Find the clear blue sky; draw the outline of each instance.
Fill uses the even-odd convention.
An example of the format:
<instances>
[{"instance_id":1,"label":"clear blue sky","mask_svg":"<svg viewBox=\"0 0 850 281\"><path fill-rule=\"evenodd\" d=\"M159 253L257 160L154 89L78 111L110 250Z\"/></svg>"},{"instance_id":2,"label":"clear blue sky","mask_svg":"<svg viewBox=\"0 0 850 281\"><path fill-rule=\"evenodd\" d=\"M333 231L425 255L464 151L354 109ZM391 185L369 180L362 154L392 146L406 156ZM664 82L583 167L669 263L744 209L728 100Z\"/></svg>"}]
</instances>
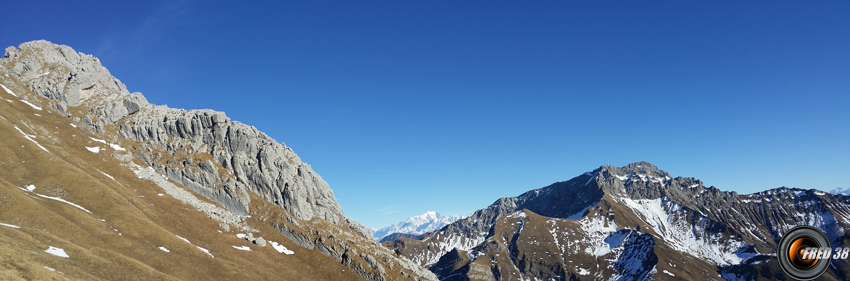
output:
<instances>
[{"instance_id":1,"label":"clear blue sky","mask_svg":"<svg viewBox=\"0 0 850 281\"><path fill-rule=\"evenodd\" d=\"M253 125L291 147L330 184L347 215L370 227L384 226L427 211L466 215L498 199L574 177L604 164L622 165L646 160L677 176L693 176L721 189L748 193L781 186L826 189L850 185L850 1L532 1L287 1L251 5L206 1L146 1L135 5L118 1L13 1L0 8L0 45L5 47L43 38L99 57L105 66L132 91L142 92L152 103L187 109L208 108L224 111L233 119Z\"/></svg>"}]
</instances>

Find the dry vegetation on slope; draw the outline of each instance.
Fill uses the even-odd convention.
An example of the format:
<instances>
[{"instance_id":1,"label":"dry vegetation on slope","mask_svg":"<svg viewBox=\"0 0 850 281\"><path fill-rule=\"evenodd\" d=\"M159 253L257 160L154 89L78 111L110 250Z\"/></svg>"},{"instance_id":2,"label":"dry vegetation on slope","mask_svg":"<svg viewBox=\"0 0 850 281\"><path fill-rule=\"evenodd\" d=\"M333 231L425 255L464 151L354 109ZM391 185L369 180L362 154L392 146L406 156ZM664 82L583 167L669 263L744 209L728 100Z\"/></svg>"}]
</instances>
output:
<instances>
[{"instance_id":1,"label":"dry vegetation on slope","mask_svg":"<svg viewBox=\"0 0 850 281\"><path fill-rule=\"evenodd\" d=\"M5 88L0 91L0 203L0 278L4 280L301 280L430 280L434 275L382 247L369 236L360 235L363 227L343 215L327 185L291 151L249 126L232 122L222 113L209 110L185 111L149 105L139 93L131 94L98 63L97 59L45 41L24 43L21 49L9 48L0 66L0 82ZM199 136L189 140L180 127L177 136L156 127L157 140L126 138L120 130L141 121L150 126L181 126L174 121L148 122L149 113L164 112L171 114L213 114L219 127L247 134L231 139L250 149L259 149L263 160L280 161L284 157L286 171L293 181L285 184L291 188L279 190L275 185L260 192L247 181L244 171L257 172L251 161L226 168L216 161L234 151L216 151L219 159L197 147ZM203 182L192 181L191 189L183 184L199 174ZM270 202L270 194L287 198ZM309 198L295 192L309 190ZM221 200L223 196L231 196L240 200ZM249 240L236 235L248 234Z\"/></svg>"},{"instance_id":2,"label":"dry vegetation on slope","mask_svg":"<svg viewBox=\"0 0 850 281\"><path fill-rule=\"evenodd\" d=\"M0 279L55 280L294 280L360 280L361 277L334 260L318 252L298 246L271 227L252 218L246 223L260 232L265 240L277 242L296 253L289 255L278 252L269 245L261 247L235 236L242 231L234 227L223 228L220 223L192 207L164 193L161 187L148 180L139 179L119 158L133 159L126 151L120 151L92 139L103 139L131 151L133 144L84 131L67 118L45 108L39 111L21 101L30 100L32 104L42 104L41 98L18 87L10 77L4 77L0 83L14 89L17 97L4 91L0 92L0 135L4 136L0 148L0 222L10 226L0 225ZM49 247L64 249L68 259L44 252ZM80 206L84 210L67 203L42 196L58 198ZM85 147L99 147L97 154ZM233 247L249 247L251 251L240 250ZM207 248L212 256L197 248ZM21 132L30 135L28 140Z\"/></svg>"}]
</instances>

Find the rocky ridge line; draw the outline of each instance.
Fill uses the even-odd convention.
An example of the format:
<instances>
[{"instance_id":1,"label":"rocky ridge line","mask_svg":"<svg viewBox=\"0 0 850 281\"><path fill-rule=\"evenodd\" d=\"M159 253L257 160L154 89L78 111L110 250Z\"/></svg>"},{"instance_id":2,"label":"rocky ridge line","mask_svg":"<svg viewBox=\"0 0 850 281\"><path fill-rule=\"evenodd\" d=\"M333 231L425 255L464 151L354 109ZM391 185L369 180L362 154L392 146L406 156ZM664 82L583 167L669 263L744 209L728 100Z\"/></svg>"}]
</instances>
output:
<instances>
[{"instance_id":1,"label":"rocky ridge line","mask_svg":"<svg viewBox=\"0 0 850 281\"><path fill-rule=\"evenodd\" d=\"M588 223L589 218L616 221L618 228L652 234L659 247L697 258L724 274L739 273L750 276L759 263L770 259L780 236L794 226L803 224L815 226L825 231L835 245L846 245L849 238L845 229L850 226L850 197L835 196L819 191L783 187L745 195L706 186L698 179L686 177L673 177L648 162L639 162L620 167L606 165L568 180L526 192L516 197L501 198L486 208L417 240L402 238L384 245L401 251L407 258L429 267L442 278L464 272L456 267L467 264L465 271L471 276L476 270L472 263L480 253L495 252L492 240L510 231L498 231L500 219L527 212L571 224L577 222ZM503 260L503 266L512 267L514 262L521 272L524 258L521 253L512 260ZM553 277L531 275L525 277L546 278ZM511 246L515 242L508 239L504 243ZM455 269L446 272L447 266ZM461 252L451 254L455 249Z\"/></svg>"},{"instance_id":2,"label":"rocky ridge line","mask_svg":"<svg viewBox=\"0 0 850 281\"><path fill-rule=\"evenodd\" d=\"M224 113L211 110L183 110L150 104L141 93L129 93L126 87L92 56L76 52L70 47L41 40L21 44L18 48L8 47L0 63L0 71L23 84L6 86L27 88L38 95L50 99L43 105L82 124L81 128L116 140L120 138L134 143L131 152L157 172L217 203L232 213L243 216L250 214L251 193L289 213L288 222L275 225L280 231L302 246L317 249L354 269L368 280L385 280L380 260L386 265L397 264L413 273L407 277L416 280L433 280L433 274L404 259L399 259L372 240L370 230L344 215L327 183L289 148L250 126L229 119ZM338 234L344 234L346 228L353 231L357 237L346 239L329 239L333 234L313 229L316 218L340 227ZM358 259L366 261L368 270L352 260L351 252L355 252L352 243L360 243L362 247L374 249L378 259L367 254L358 254ZM364 238L372 242L359 242Z\"/></svg>"}]
</instances>

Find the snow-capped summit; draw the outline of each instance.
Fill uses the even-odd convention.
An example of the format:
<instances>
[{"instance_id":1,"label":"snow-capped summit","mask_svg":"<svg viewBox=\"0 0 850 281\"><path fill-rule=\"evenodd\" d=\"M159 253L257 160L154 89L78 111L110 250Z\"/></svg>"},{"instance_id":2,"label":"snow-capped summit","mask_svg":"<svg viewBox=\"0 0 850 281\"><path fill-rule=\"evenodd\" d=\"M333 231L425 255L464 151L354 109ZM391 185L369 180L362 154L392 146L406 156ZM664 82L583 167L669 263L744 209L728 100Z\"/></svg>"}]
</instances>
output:
<instances>
[{"instance_id":1,"label":"snow-capped summit","mask_svg":"<svg viewBox=\"0 0 850 281\"><path fill-rule=\"evenodd\" d=\"M850 188L836 188L832 190L829 193L837 195L850 195Z\"/></svg>"},{"instance_id":2,"label":"snow-capped summit","mask_svg":"<svg viewBox=\"0 0 850 281\"><path fill-rule=\"evenodd\" d=\"M443 216L436 212L432 211L427 211L421 215L410 217L410 218L395 225L377 229L371 229L376 240L379 240L387 236L395 233L412 234L418 235L430 232L438 229L461 218L459 215Z\"/></svg>"}]
</instances>

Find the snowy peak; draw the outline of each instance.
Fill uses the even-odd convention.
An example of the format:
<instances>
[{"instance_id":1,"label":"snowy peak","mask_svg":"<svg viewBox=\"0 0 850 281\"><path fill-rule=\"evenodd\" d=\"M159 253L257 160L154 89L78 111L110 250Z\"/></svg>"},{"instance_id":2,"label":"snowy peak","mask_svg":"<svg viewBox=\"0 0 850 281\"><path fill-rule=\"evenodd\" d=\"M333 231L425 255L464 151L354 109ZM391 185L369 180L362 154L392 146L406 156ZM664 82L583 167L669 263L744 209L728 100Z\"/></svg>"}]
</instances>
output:
<instances>
[{"instance_id":1,"label":"snowy peak","mask_svg":"<svg viewBox=\"0 0 850 281\"><path fill-rule=\"evenodd\" d=\"M850 195L850 188L835 188L829 192L830 194L839 195Z\"/></svg>"},{"instance_id":2,"label":"snowy peak","mask_svg":"<svg viewBox=\"0 0 850 281\"><path fill-rule=\"evenodd\" d=\"M456 221L461 218L459 215L443 216L436 212L432 211L427 211L421 215L410 217L410 218L395 225L377 229L373 228L373 235L377 241L389 235L396 233L420 235L437 230L448 224Z\"/></svg>"}]
</instances>

